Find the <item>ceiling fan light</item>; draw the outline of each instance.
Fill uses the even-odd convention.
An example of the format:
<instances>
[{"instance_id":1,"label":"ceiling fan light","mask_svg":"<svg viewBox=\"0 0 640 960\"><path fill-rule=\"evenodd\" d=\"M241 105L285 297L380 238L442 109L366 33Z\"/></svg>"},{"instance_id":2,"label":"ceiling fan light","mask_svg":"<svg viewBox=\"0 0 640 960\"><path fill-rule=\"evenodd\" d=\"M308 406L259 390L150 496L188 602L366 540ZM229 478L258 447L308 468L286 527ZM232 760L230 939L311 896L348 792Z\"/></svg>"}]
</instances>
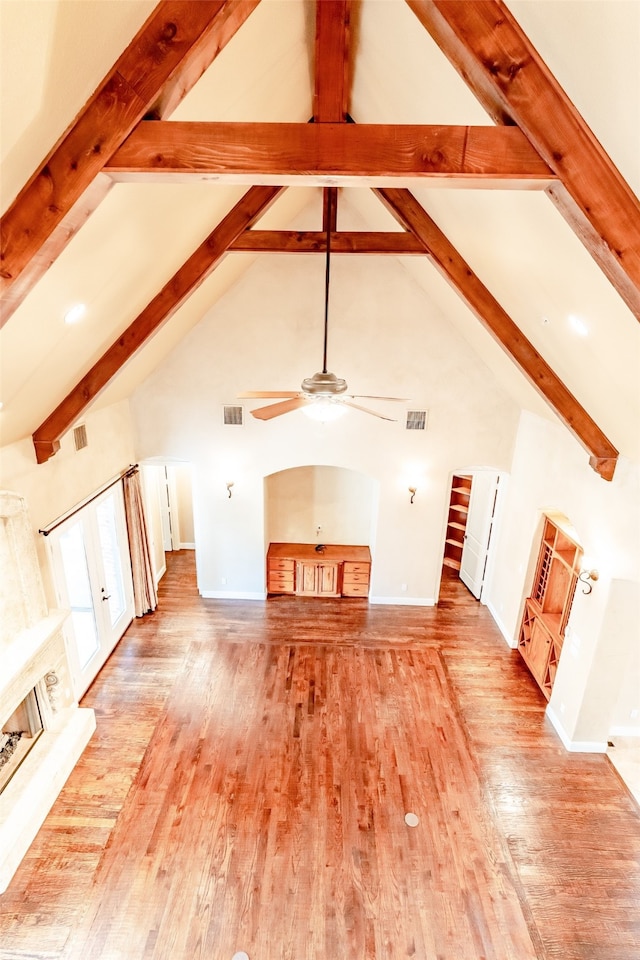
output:
<instances>
[{"instance_id":1,"label":"ceiling fan light","mask_svg":"<svg viewBox=\"0 0 640 960\"><path fill-rule=\"evenodd\" d=\"M309 400L302 409L305 414L310 418L320 422L326 422L336 420L346 412L346 407L340 401L336 401L329 398L319 398L314 400Z\"/></svg>"}]
</instances>

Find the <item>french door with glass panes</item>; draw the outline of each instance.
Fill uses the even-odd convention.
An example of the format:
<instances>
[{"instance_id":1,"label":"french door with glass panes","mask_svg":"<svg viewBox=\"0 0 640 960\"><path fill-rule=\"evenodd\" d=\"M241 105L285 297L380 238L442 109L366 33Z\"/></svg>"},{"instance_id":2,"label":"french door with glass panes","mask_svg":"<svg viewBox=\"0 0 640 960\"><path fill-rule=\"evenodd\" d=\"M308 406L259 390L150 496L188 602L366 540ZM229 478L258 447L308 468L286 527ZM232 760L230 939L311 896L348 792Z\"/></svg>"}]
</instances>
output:
<instances>
[{"instance_id":1,"label":"french door with glass panes","mask_svg":"<svg viewBox=\"0 0 640 960\"><path fill-rule=\"evenodd\" d=\"M61 606L72 610L67 625L68 652L72 670L75 696L79 699L96 676L134 616L133 589L122 488L119 484L106 491L51 533L49 538L58 600Z\"/></svg>"}]
</instances>

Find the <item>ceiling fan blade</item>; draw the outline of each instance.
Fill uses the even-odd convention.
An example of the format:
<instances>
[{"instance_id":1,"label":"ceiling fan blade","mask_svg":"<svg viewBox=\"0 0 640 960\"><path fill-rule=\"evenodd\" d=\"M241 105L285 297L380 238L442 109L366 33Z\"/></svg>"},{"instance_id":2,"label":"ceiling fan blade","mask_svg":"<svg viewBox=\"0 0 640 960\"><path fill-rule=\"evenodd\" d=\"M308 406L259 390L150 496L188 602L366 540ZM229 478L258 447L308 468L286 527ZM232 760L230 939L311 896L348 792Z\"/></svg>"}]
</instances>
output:
<instances>
[{"instance_id":1,"label":"ceiling fan blade","mask_svg":"<svg viewBox=\"0 0 640 960\"><path fill-rule=\"evenodd\" d=\"M252 416L262 420L268 420L289 412L298 409L306 404L307 400L303 397L296 394L293 398L285 400L279 403L271 404L251 411Z\"/></svg>"},{"instance_id":2,"label":"ceiling fan blade","mask_svg":"<svg viewBox=\"0 0 640 960\"><path fill-rule=\"evenodd\" d=\"M247 391L237 394L237 397L241 399L262 398L266 399L271 398L294 398L300 396L300 391Z\"/></svg>"},{"instance_id":3,"label":"ceiling fan blade","mask_svg":"<svg viewBox=\"0 0 640 960\"><path fill-rule=\"evenodd\" d=\"M344 399L344 400L339 401L346 406L350 407L375 416L385 420L396 422L396 418L389 417L385 415L371 409L352 402L352 401Z\"/></svg>"},{"instance_id":4,"label":"ceiling fan blade","mask_svg":"<svg viewBox=\"0 0 640 960\"><path fill-rule=\"evenodd\" d=\"M353 397L359 399L367 399L382 400L398 402L409 402L409 398L401 398L385 396L363 395L358 395L352 394Z\"/></svg>"}]
</instances>

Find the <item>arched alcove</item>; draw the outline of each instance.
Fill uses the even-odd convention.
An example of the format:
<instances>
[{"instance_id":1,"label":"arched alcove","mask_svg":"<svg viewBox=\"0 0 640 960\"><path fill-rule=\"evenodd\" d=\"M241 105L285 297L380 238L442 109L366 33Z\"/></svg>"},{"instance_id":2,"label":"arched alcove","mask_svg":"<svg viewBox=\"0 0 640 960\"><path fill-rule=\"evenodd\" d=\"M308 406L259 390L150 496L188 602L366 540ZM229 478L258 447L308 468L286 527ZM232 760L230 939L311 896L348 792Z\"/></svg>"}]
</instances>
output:
<instances>
[{"instance_id":1,"label":"arched alcove","mask_svg":"<svg viewBox=\"0 0 640 960\"><path fill-rule=\"evenodd\" d=\"M319 465L308 465L281 470L264 478L265 542L285 542L372 545L375 537L378 510L379 482L366 474L342 467Z\"/></svg>"}]
</instances>

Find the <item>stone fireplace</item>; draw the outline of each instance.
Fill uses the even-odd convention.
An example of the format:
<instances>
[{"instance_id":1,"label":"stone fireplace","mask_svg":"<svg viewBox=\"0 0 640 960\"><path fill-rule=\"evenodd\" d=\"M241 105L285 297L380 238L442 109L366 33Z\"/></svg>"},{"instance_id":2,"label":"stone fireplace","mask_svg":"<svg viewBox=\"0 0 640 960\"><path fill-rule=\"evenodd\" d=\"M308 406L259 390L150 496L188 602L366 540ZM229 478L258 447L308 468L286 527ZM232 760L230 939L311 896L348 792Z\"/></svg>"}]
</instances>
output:
<instances>
[{"instance_id":1,"label":"stone fireplace","mask_svg":"<svg viewBox=\"0 0 640 960\"><path fill-rule=\"evenodd\" d=\"M4 892L95 728L94 711L79 708L73 696L63 628L67 612L47 609L33 536L24 499L15 493L0 492L0 729L0 747L2 763L0 767L0 893Z\"/></svg>"}]
</instances>

